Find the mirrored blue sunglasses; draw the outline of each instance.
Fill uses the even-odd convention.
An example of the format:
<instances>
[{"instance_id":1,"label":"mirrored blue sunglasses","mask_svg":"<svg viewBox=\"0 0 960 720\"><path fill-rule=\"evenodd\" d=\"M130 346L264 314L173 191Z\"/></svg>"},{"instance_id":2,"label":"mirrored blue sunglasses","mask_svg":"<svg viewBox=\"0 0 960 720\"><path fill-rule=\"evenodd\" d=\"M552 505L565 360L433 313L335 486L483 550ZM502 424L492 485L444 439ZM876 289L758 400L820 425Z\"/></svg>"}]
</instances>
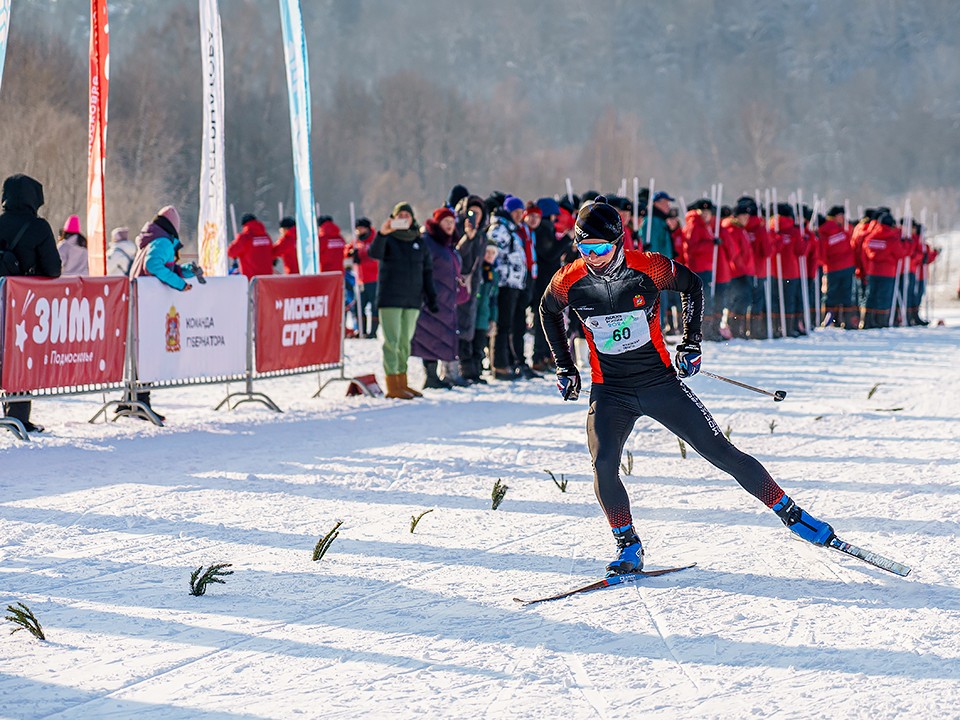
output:
<instances>
[{"instance_id":1,"label":"mirrored blue sunglasses","mask_svg":"<svg viewBox=\"0 0 960 720\"><path fill-rule=\"evenodd\" d=\"M598 256L605 256L613 252L616 247L616 243L602 242L579 242L577 245L579 252L585 257L591 254Z\"/></svg>"}]
</instances>

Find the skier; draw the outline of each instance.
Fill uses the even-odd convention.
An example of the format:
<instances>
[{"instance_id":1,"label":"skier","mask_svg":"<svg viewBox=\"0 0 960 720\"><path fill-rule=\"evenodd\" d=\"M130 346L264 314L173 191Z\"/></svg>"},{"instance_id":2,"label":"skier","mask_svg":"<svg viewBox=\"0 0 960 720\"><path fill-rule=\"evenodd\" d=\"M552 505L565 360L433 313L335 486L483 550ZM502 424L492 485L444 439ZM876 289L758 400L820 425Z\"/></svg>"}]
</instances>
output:
<instances>
[{"instance_id":1,"label":"skier","mask_svg":"<svg viewBox=\"0 0 960 720\"><path fill-rule=\"evenodd\" d=\"M633 525L628 496L619 474L623 446L640 415L649 415L681 438L712 464L733 476L742 487L774 511L792 532L817 545L827 545L834 536L832 526L809 515L792 501L757 460L733 447L696 395L679 379L697 374L701 364L701 326L704 304L702 281L690 269L657 253L624 250L621 216L602 196L579 210L575 226L576 246L582 257L557 271L539 304L542 323L557 366L558 389L564 400L577 400L582 382L569 351L562 312L568 305L582 323L590 349L592 384L587 421L588 442L595 473L595 492L613 532L620 553L607 567L607 576L639 572L643 567L643 547ZM673 289L681 294L683 313L683 340L677 345L674 371L659 325L660 291Z\"/></svg>"}]
</instances>

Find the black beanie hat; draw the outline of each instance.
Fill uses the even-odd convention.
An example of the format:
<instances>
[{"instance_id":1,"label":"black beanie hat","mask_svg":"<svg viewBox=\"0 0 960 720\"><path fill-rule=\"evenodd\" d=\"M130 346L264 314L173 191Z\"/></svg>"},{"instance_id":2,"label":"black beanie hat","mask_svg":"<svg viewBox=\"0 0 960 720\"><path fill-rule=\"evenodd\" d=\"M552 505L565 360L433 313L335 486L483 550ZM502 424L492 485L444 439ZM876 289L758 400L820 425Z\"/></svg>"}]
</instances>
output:
<instances>
[{"instance_id":1,"label":"black beanie hat","mask_svg":"<svg viewBox=\"0 0 960 720\"><path fill-rule=\"evenodd\" d=\"M752 216L758 215L758 209L755 200L748 196L744 196L738 199L733 211L734 215L746 214Z\"/></svg>"},{"instance_id":2,"label":"black beanie hat","mask_svg":"<svg viewBox=\"0 0 960 720\"><path fill-rule=\"evenodd\" d=\"M692 210L707 211L711 212L712 214L716 214L716 206L710 200L703 198L694 202L687 207L688 211Z\"/></svg>"},{"instance_id":3,"label":"black beanie hat","mask_svg":"<svg viewBox=\"0 0 960 720\"><path fill-rule=\"evenodd\" d=\"M792 219L796 217L795 216L793 206L789 203L782 202L777 204L776 210L776 214L783 217L787 217Z\"/></svg>"},{"instance_id":4,"label":"black beanie hat","mask_svg":"<svg viewBox=\"0 0 960 720\"><path fill-rule=\"evenodd\" d=\"M835 205L830 208L827 213L827 217L832 217L838 215L845 215L845 210L844 206Z\"/></svg>"},{"instance_id":5,"label":"black beanie hat","mask_svg":"<svg viewBox=\"0 0 960 720\"><path fill-rule=\"evenodd\" d=\"M467 188L460 184L456 184L451 189L448 195L446 203L448 207L454 208L461 199L468 196L470 194Z\"/></svg>"},{"instance_id":6,"label":"black beanie hat","mask_svg":"<svg viewBox=\"0 0 960 720\"><path fill-rule=\"evenodd\" d=\"M355 228L364 227L362 228L372 229L372 222L366 217L361 217L356 220Z\"/></svg>"},{"instance_id":7,"label":"black beanie hat","mask_svg":"<svg viewBox=\"0 0 960 720\"><path fill-rule=\"evenodd\" d=\"M241 216L240 222L241 226L246 224L257 219L255 215L251 213L246 213Z\"/></svg>"},{"instance_id":8,"label":"black beanie hat","mask_svg":"<svg viewBox=\"0 0 960 720\"><path fill-rule=\"evenodd\" d=\"M879 216L878 221L880 224L889 227L896 227L897 224L893 216L889 212L884 212Z\"/></svg>"},{"instance_id":9,"label":"black beanie hat","mask_svg":"<svg viewBox=\"0 0 960 720\"><path fill-rule=\"evenodd\" d=\"M292 228L296 226L296 222L294 218L290 216L286 216L280 220L279 227L282 228Z\"/></svg>"},{"instance_id":10,"label":"black beanie hat","mask_svg":"<svg viewBox=\"0 0 960 720\"><path fill-rule=\"evenodd\" d=\"M727 218L733 215L733 209L729 206L725 205L721 207L720 214L721 218Z\"/></svg>"},{"instance_id":11,"label":"black beanie hat","mask_svg":"<svg viewBox=\"0 0 960 720\"><path fill-rule=\"evenodd\" d=\"M592 202L583 206L578 213L575 225L575 234L578 242L594 238L607 242L616 243L621 242L623 238L623 229L620 215L616 208L608 204L605 196L599 195Z\"/></svg>"}]
</instances>

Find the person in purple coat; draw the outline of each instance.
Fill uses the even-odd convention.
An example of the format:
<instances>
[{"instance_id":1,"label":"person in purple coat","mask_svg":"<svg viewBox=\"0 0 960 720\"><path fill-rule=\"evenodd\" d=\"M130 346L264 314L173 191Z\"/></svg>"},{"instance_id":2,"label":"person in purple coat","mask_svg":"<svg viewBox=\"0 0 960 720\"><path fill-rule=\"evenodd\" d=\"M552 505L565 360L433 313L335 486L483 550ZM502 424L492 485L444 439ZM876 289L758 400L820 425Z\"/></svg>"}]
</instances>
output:
<instances>
[{"instance_id":1,"label":"person in purple coat","mask_svg":"<svg viewBox=\"0 0 960 720\"><path fill-rule=\"evenodd\" d=\"M437 208L425 224L422 240L430 251L433 263L433 279L437 295L437 309L435 313L426 307L421 308L411 346L411 355L422 358L426 374L425 389L450 389L453 384L445 378L441 379L438 373L438 361L450 362L458 359L457 297L458 279L461 269L461 261L455 247L456 218L451 208Z\"/></svg>"}]
</instances>

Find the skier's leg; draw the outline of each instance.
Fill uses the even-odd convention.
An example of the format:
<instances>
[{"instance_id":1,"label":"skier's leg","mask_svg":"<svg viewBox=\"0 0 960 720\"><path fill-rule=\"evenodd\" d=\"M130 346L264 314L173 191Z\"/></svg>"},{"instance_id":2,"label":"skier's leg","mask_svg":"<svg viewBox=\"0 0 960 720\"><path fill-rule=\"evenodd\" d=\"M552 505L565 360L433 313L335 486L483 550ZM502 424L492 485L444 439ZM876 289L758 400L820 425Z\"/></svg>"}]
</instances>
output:
<instances>
[{"instance_id":1,"label":"skier's leg","mask_svg":"<svg viewBox=\"0 0 960 720\"><path fill-rule=\"evenodd\" d=\"M636 405L632 390L624 391L611 390L600 384L596 384L591 387L590 406L587 417L587 439L595 474L595 490L596 496L612 528L622 527L631 524L632 520L628 496L619 474L623 447L641 413Z\"/></svg>"},{"instance_id":2,"label":"skier's leg","mask_svg":"<svg viewBox=\"0 0 960 720\"><path fill-rule=\"evenodd\" d=\"M794 504L758 460L738 449L726 439L713 417L692 391L683 383L678 380L672 384L641 390L639 394L643 413L655 419L684 440L710 463L733 476L744 489L777 513L790 529L805 539L816 544L825 544L834 534L829 525L812 517Z\"/></svg>"},{"instance_id":3,"label":"skier's leg","mask_svg":"<svg viewBox=\"0 0 960 720\"><path fill-rule=\"evenodd\" d=\"M620 462L623 447L640 413L637 406L635 393L631 390L610 390L597 383L591 389L590 407L587 419L588 443L595 471L595 493L610 524L618 549L618 556L606 568L608 576L641 571L643 566L643 547L633 527L628 496L619 475Z\"/></svg>"}]
</instances>

